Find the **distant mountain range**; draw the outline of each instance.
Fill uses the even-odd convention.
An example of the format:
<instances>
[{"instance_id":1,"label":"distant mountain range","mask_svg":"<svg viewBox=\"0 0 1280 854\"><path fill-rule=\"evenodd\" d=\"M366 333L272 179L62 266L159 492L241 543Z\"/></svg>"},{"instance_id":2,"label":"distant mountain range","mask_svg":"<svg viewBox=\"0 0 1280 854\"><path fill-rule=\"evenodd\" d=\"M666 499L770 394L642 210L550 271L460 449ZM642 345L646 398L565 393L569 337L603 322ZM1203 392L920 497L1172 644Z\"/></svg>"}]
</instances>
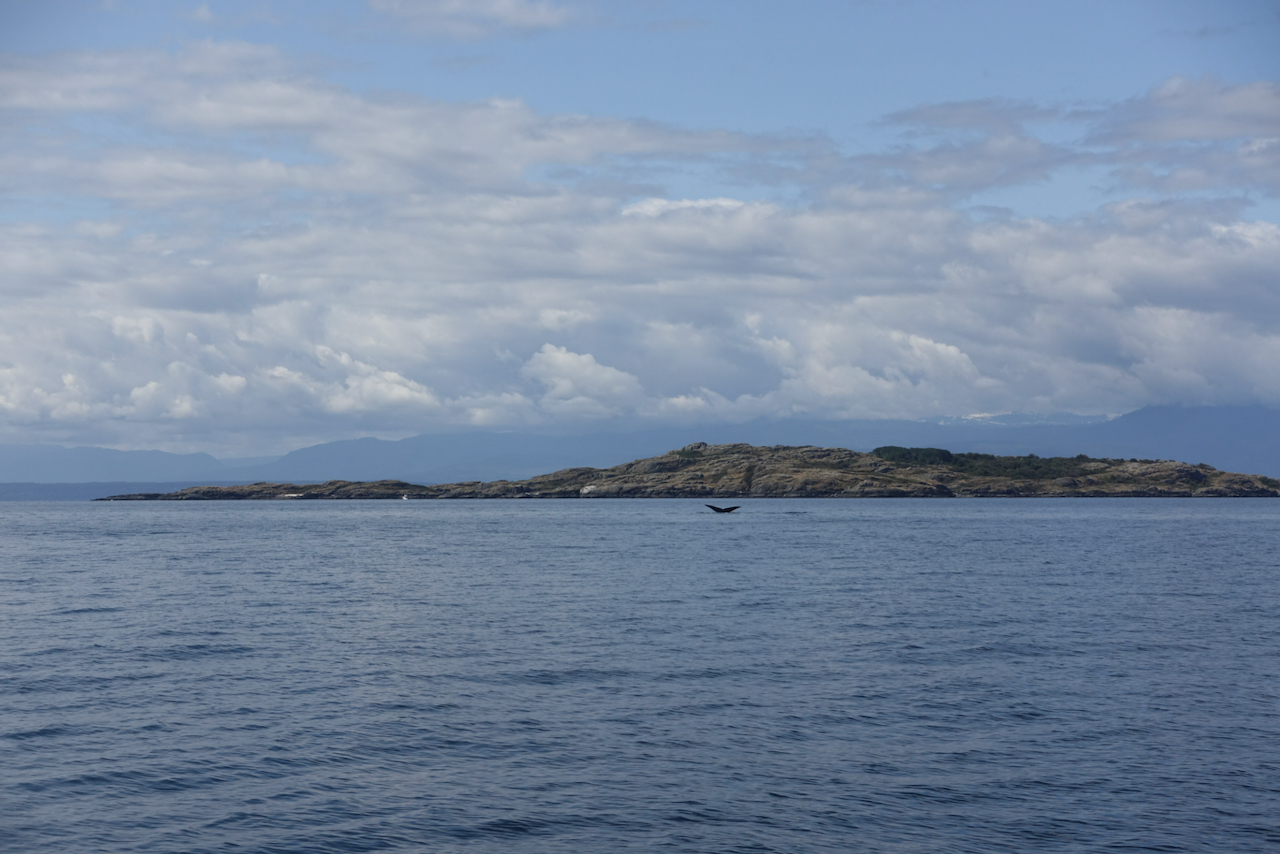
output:
<instances>
[{"instance_id":1,"label":"distant mountain range","mask_svg":"<svg viewBox=\"0 0 1280 854\"><path fill-rule=\"evenodd\" d=\"M100 495L131 491L163 491L216 483L359 481L394 479L423 484L523 479L562 468L581 466L606 468L627 460L658 455L698 440L713 444L812 445L867 451L883 445L944 448L956 452L1110 458L1166 459L1209 464L1223 470L1280 477L1280 410L1261 407L1184 407L1152 406L1107 421L1071 415L1040 417L1009 415L920 420L856 420L846 421L760 420L744 423L561 435L491 432L425 434L397 441L368 438L320 444L274 458L219 460L209 455L46 445L0 445L0 498L95 498L96 487L64 488L51 486L92 483L111 487Z\"/></svg>"}]
</instances>

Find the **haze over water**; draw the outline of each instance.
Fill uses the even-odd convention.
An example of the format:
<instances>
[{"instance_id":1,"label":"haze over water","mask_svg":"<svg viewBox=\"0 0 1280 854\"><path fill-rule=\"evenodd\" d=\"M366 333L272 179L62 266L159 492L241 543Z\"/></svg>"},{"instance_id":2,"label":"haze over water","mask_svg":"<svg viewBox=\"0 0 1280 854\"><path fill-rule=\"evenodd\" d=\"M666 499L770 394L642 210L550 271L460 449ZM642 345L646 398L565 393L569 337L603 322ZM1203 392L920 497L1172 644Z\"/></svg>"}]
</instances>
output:
<instances>
[{"instance_id":1,"label":"haze over water","mask_svg":"<svg viewBox=\"0 0 1280 854\"><path fill-rule=\"evenodd\" d=\"M0 504L0 848L13 852L636 851L725 852L1262 851L1280 848L1280 623L1280 501L1099 499L926 501L754 499L728 517L688 500Z\"/></svg>"}]
</instances>

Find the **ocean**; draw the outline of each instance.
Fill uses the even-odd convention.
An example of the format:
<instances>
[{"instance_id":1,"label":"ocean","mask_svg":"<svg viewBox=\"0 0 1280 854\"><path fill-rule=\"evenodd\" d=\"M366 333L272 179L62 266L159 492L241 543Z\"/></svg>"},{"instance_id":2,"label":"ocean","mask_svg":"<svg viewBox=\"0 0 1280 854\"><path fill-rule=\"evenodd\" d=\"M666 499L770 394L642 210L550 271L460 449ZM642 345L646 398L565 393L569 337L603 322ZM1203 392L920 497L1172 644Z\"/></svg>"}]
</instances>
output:
<instances>
[{"instance_id":1,"label":"ocean","mask_svg":"<svg viewBox=\"0 0 1280 854\"><path fill-rule=\"evenodd\" d=\"M8 852L864 852L1280 852L1280 501L1263 499L1069 499L897 500L751 499L729 516L689 500L0 503L0 850Z\"/></svg>"}]
</instances>

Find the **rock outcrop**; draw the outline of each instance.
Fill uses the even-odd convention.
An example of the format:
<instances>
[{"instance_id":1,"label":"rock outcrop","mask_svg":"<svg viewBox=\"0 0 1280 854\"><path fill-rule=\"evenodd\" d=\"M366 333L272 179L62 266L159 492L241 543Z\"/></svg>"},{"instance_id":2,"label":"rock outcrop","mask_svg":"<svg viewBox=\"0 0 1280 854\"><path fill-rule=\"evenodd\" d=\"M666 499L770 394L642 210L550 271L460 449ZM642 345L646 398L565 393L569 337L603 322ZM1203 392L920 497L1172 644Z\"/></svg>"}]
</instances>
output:
<instances>
[{"instance_id":1,"label":"rock outcrop","mask_svg":"<svg viewBox=\"0 0 1280 854\"><path fill-rule=\"evenodd\" d=\"M485 498L614 498L897 497L1280 497L1280 482L1266 477L1221 472L1210 466L1167 461L1072 458L998 457L982 454L955 454L939 449L881 448L870 454L831 448L695 443L667 454L605 469L571 468L521 481L472 482L425 486L395 481L356 483L336 480L318 486L264 483L230 487L195 487L168 494L121 495L99 500L257 500Z\"/></svg>"}]
</instances>

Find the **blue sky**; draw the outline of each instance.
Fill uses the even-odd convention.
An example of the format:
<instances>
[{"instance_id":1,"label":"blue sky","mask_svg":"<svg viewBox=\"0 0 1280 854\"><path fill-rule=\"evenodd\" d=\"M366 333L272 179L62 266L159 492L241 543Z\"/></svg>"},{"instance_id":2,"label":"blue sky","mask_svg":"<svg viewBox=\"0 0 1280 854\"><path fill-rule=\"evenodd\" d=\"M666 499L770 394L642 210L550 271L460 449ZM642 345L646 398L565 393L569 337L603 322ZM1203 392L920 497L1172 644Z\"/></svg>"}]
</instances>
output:
<instances>
[{"instance_id":1,"label":"blue sky","mask_svg":"<svg viewBox=\"0 0 1280 854\"><path fill-rule=\"evenodd\" d=\"M73 443L246 454L365 434L392 437L439 429L584 429L594 425L729 422L761 417L895 418L1011 411L1117 413L1156 403L1280 405L1280 5L1273 2L584 2L541 0L352 0L348 2L64 2L0 6L0 441Z\"/></svg>"}]
</instances>

